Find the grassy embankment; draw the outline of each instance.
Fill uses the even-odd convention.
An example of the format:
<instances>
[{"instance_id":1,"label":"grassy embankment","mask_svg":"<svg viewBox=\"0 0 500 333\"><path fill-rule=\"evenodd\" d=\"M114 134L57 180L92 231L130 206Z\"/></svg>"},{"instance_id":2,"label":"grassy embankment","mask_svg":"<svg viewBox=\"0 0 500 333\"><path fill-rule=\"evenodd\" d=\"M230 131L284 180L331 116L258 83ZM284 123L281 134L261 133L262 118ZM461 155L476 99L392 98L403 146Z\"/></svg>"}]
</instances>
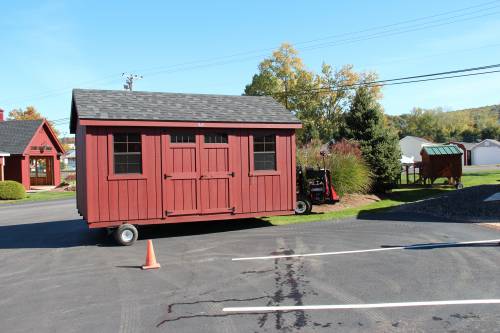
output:
<instances>
[{"instance_id":1,"label":"grassy embankment","mask_svg":"<svg viewBox=\"0 0 500 333\"><path fill-rule=\"evenodd\" d=\"M390 193L384 195L380 201L357 207L349 208L337 211L300 216L295 215L289 216L278 216L264 219L274 225L281 225L314 221L337 219L355 216L362 211L364 212L375 211L396 206L406 203L413 202L431 197L451 190L455 190L454 187L436 185L432 188L418 185L400 185ZM500 184L500 170L492 171L464 173L462 180L464 187L474 186L488 184Z\"/></svg>"},{"instance_id":2,"label":"grassy embankment","mask_svg":"<svg viewBox=\"0 0 500 333\"><path fill-rule=\"evenodd\" d=\"M27 193L27 195L25 198L17 200L0 200L0 204L9 203L33 202L40 201L44 201L55 200L60 199L71 198L75 197L75 192L63 191L65 192L59 191L42 191L44 192Z\"/></svg>"}]
</instances>

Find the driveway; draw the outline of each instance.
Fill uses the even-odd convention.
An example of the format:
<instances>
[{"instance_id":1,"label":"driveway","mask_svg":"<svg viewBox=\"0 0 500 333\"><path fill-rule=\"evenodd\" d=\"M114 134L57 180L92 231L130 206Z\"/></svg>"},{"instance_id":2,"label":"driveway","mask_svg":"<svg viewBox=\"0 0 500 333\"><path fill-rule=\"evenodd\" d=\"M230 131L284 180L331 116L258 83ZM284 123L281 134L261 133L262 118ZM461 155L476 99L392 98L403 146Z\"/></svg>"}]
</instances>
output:
<instances>
[{"instance_id":1,"label":"driveway","mask_svg":"<svg viewBox=\"0 0 500 333\"><path fill-rule=\"evenodd\" d=\"M469 224L423 217L408 219L398 213L361 220L355 219L274 227L258 220L197 223L149 228L140 231L142 238L132 247L116 247L99 231L90 231L76 213L74 200L0 206L0 326L4 332L318 332L338 332L474 331L497 332L500 321L500 304L483 304L485 300L500 300L500 248L497 241L472 244L466 242L500 239L500 231ZM145 257L145 238L153 238L157 258L162 266L159 270L143 271L139 268ZM313 306L287 311L267 311L268 306ZM292 257L296 254L310 254L302 257ZM330 306L324 310L315 306ZM467 304L454 304L458 300Z\"/></svg>"}]
</instances>

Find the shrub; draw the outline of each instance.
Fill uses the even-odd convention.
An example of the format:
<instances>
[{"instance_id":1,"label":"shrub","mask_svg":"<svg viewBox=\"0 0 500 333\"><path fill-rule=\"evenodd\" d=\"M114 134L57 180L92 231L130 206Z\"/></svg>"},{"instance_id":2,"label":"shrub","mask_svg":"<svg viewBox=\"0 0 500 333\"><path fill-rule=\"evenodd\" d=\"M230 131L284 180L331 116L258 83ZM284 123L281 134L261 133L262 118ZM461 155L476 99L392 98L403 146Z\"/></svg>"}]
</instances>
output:
<instances>
[{"instance_id":1,"label":"shrub","mask_svg":"<svg viewBox=\"0 0 500 333\"><path fill-rule=\"evenodd\" d=\"M360 157L350 154L342 155L344 154L333 153L325 158L326 166L331 172L332 182L337 192L341 196L348 193L366 193L371 190L372 182L372 176L369 168L366 162Z\"/></svg>"},{"instance_id":2,"label":"shrub","mask_svg":"<svg viewBox=\"0 0 500 333\"><path fill-rule=\"evenodd\" d=\"M351 142L351 149L346 149L340 152L333 149L333 152L323 157L320 153L323 147L319 141L314 141L309 144L297 150L297 163L305 167L323 167L324 164L331 172L332 178L332 182L338 194L342 195L350 193L366 193L371 189L372 183L372 175L367 164L359 153L354 152L360 148L352 148L356 146ZM343 148L347 147L344 143ZM346 151L353 150L350 152Z\"/></svg>"},{"instance_id":3,"label":"shrub","mask_svg":"<svg viewBox=\"0 0 500 333\"><path fill-rule=\"evenodd\" d=\"M360 144L356 141L352 140L342 139L341 140L337 142L330 146L330 151L331 153L335 153L343 155L353 155L357 157L361 158L362 154L361 147L360 149Z\"/></svg>"},{"instance_id":4,"label":"shrub","mask_svg":"<svg viewBox=\"0 0 500 333\"><path fill-rule=\"evenodd\" d=\"M76 181L76 174L72 174L68 175L65 179L65 181L69 183L69 182Z\"/></svg>"},{"instance_id":5,"label":"shrub","mask_svg":"<svg viewBox=\"0 0 500 333\"><path fill-rule=\"evenodd\" d=\"M24 198L26 196L26 192L25 189L22 184L19 183L15 181L11 181L7 180L9 181L0 181L0 200L15 200Z\"/></svg>"}]
</instances>

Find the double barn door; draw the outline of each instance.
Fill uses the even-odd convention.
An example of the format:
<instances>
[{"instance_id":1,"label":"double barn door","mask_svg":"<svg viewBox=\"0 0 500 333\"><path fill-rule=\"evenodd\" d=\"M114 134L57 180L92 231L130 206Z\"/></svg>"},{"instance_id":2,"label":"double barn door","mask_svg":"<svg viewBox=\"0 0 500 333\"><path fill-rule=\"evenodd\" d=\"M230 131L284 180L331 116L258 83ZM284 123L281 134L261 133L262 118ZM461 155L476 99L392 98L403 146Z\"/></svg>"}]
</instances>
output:
<instances>
[{"instance_id":1,"label":"double barn door","mask_svg":"<svg viewBox=\"0 0 500 333\"><path fill-rule=\"evenodd\" d=\"M225 133L215 133L200 130L192 132L184 131L169 131L162 134L163 196L165 217L172 216L199 214L234 213L235 208L232 204L231 191L232 179L235 175L232 168L233 164L231 157L229 136Z\"/></svg>"}]
</instances>

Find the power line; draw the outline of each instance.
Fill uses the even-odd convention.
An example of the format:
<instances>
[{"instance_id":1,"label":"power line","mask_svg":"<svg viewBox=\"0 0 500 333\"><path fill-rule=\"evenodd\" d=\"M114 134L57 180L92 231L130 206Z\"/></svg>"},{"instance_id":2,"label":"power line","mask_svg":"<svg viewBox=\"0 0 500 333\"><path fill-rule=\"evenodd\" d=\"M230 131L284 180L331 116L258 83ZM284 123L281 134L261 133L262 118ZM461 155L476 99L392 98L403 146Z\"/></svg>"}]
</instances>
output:
<instances>
[{"instance_id":1,"label":"power line","mask_svg":"<svg viewBox=\"0 0 500 333\"><path fill-rule=\"evenodd\" d=\"M476 5L407 20L385 25L368 28L356 31L333 35L306 41L296 42L295 45L302 45L344 36L354 35L372 31L379 30L402 25L414 22L423 21L433 18L461 12L476 8L482 8L475 11L420 24L412 26L417 28L409 29L405 27L380 32L366 36L347 39L314 45L298 49L302 51L312 50L344 44L401 34L414 31L421 30L468 20L497 14L497 12L471 17L467 17L463 19L431 25L429 23L460 17L492 9L499 6L486 7L493 4L498 4L499 0L495 0ZM237 57L276 49L274 48L263 49L236 53L235 54L203 60L187 62L171 65L164 67L154 67L142 71L153 71L149 75L169 74L182 71L223 65L238 62L256 59L268 55L266 54L260 54L255 56L227 61L213 61ZM39 99L61 95L74 87L69 87L51 91L44 94L33 97L27 97L22 99ZM78 84L80 85L101 82L107 79L100 79ZM107 82L113 83L118 81L118 78ZM197 66L181 67L181 66L198 64ZM107 78L116 76L120 74L117 74L105 77ZM408 30L396 31L399 29L406 29Z\"/></svg>"},{"instance_id":2,"label":"power line","mask_svg":"<svg viewBox=\"0 0 500 333\"><path fill-rule=\"evenodd\" d=\"M324 91L327 92L332 92L341 91L341 89L355 89L362 86L373 87L380 87L394 85L399 85L413 83L430 81L464 77L489 74L500 72L500 70L487 71L476 73L468 73L468 72L495 68L499 68L500 64L495 64L493 65L481 66L456 70L435 73L403 77L383 80L379 80L366 82L362 82L334 87L326 87L314 88L307 90L295 90L287 92L279 92L274 94L285 95L320 92ZM457 74L459 73L467 73L458 75L449 75L452 74Z\"/></svg>"},{"instance_id":3,"label":"power line","mask_svg":"<svg viewBox=\"0 0 500 333\"><path fill-rule=\"evenodd\" d=\"M490 5L494 3L498 4L500 0L491 1L476 5L431 15L416 18L385 25L371 27L360 30L338 34L331 35L306 41L295 42L294 45L299 45L308 44L324 40L363 33L395 26L407 24L412 22L421 21L431 18L448 15L453 13L465 11L470 9L482 7ZM177 64L164 67L164 66L150 68L148 69L142 69L141 71L159 70L177 67L199 63L219 60L257 53L265 51L274 51L275 47L271 48L268 48L243 52L237 53L230 55L203 60L194 61ZM499 7L497 6L489 7L478 11L482 11ZM477 12L468 13L460 15L460 16L473 14ZM444 19L456 18L456 16ZM259 55L259 57L263 55Z\"/></svg>"}]
</instances>

